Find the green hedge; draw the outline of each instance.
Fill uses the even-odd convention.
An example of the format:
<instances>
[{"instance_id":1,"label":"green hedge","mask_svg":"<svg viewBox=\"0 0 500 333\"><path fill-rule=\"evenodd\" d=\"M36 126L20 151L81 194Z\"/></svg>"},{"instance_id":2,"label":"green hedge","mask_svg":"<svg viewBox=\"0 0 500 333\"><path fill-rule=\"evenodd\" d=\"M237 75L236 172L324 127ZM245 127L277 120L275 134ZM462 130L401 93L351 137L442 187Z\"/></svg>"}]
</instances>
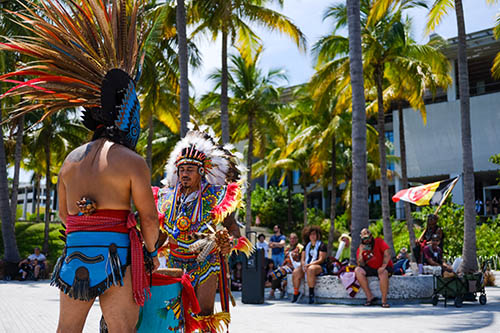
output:
<instances>
[{"instance_id":1,"label":"green hedge","mask_svg":"<svg viewBox=\"0 0 500 333\"><path fill-rule=\"evenodd\" d=\"M15 227L17 244L21 258L24 258L33 253L34 246L42 248L44 240L44 223L21 222L17 222ZM58 238L61 227L60 223L51 223L49 227L49 248L48 259L50 263L54 264L64 248L64 242ZM1 228L0 230L0 257L3 257L4 248L3 245L3 239L1 236Z\"/></svg>"}]
</instances>

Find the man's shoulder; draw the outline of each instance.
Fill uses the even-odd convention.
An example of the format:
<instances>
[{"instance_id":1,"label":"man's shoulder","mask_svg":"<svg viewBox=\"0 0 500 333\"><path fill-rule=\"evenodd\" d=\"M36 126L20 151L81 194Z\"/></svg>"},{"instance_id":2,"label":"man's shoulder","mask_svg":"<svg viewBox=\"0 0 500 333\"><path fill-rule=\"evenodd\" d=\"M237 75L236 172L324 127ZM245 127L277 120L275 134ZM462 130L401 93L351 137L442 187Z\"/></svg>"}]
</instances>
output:
<instances>
[{"instance_id":1,"label":"man's shoulder","mask_svg":"<svg viewBox=\"0 0 500 333\"><path fill-rule=\"evenodd\" d=\"M114 143L111 143L109 150L110 157L118 156L134 162L145 162L144 158L136 152L122 145Z\"/></svg>"}]
</instances>

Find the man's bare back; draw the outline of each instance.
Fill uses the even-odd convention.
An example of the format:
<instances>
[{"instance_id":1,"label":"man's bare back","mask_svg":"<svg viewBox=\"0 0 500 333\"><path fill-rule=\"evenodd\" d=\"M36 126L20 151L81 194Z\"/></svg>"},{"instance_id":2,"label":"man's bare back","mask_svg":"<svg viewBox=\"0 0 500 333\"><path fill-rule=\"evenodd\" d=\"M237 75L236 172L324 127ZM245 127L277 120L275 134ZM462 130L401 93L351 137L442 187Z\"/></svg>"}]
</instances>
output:
<instances>
[{"instance_id":1,"label":"man's bare back","mask_svg":"<svg viewBox=\"0 0 500 333\"><path fill-rule=\"evenodd\" d=\"M64 162L59 175L60 212L64 222L67 215L76 215L79 211L76 202L85 196L95 201L98 209L130 210L131 197L141 216L141 220L156 219L156 212L150 186L149 170L143 158L131 150L123 146L104 139L98 139L79 147L70 153Z\"/></svg>"},{"instance_id":2,"label":"man's bare back","mask_svg":"<svg viewBox=\"0 0 500 333\"><path fill-rule=\"evenodd\" d=\"M68 155L60 171L58 184L59 198L59 215L65 224L68 215L75 215L79 212L76 202L83 197L90 198L97 203L97 209L130 210L131 198L139 213L141 224L141 232L148 251L153 252L157 240L159 227L157 213L150 184L150 172L143 158L128 148L105 139L98 139L77 148ZM113 286L106 290L100 297L100 304L110 332L132 332L135 328L139 308L132 296L131 274L128 268L123 279L123 286ZM58 332L81 332L88 312L94 300L86 302L74 299L60 291L61 307ZM155 270L158 265L158 260L155 256L154 260Z\"/></svg>"}]
</instances>

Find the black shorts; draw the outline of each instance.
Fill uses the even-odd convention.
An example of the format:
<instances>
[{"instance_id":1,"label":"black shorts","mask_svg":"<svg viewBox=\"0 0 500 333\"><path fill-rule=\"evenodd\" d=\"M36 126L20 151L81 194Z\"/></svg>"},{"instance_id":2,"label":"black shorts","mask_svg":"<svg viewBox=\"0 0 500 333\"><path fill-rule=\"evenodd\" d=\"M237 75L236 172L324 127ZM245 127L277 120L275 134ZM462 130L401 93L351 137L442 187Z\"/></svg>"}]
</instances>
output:
<instances>
[{"instance_id":1,"label":"black shorts","mask_svg":"<svg viewBox=\"0 0 500 333\"><path fill-rule=\"evenodd\" d=\"M372 276L377 276L378 278L378 270L373 268L369 266L362 266L364 267L360 267L365 270L366 274L367 277ZM389 275L390 276L391 276L393 272L393 268L388 266L385 269L388 271Z\"/></svg>"}]
</instances>

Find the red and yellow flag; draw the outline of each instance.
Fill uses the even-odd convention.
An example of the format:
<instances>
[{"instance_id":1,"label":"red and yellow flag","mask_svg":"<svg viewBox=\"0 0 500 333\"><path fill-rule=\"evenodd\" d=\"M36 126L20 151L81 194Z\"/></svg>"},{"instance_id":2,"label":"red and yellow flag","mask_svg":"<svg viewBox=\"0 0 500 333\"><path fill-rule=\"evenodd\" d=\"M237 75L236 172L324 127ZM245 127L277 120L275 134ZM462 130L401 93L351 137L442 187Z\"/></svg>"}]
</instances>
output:
<instances>
[{"instance_id":1,"label":"red and yellow flag","mask_svg":"<svg viewBox=\"0 0 500 333\"><path fill-rule=\"evenodd\" d=\"M401 190L392 197L393 202L397 202L401 200L412 203L418 206L433 205L440 205L443 200L445 200L451 190L457 181L458 181L459 177L449 179L406 189Z\"/></svg>"}]
</instances>

